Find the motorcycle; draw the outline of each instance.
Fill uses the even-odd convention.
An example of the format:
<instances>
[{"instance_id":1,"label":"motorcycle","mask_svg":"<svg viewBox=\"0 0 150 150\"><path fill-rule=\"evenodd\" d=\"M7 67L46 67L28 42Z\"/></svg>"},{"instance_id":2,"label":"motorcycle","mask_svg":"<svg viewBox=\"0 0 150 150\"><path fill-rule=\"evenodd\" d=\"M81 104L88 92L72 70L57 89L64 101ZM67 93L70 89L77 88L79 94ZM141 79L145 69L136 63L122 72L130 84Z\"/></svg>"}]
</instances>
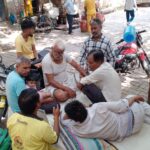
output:
<instances>
[{"instance_id":1,"label":"motorcycle","mask_svg":"<svg viewBox=\"0 0 150 150\"><path fill-rule=\"evenodd\" d=\"M132 71L142 66L143 70L144 70L148 77L150 77L150 61L147 54L146 53L143 47L143 43L141 33L143 33L147 31L145 30L141 30L143 31L136 32L136 40L133 42L129 43L125 43L124 40L122 39L115 44L119 44L123 42L124 42L121 46L119 46L117 50L115 52L116 59L115 68L117 72L124 73L130 73L130 71Z\"/></svg>"}]
</instances>

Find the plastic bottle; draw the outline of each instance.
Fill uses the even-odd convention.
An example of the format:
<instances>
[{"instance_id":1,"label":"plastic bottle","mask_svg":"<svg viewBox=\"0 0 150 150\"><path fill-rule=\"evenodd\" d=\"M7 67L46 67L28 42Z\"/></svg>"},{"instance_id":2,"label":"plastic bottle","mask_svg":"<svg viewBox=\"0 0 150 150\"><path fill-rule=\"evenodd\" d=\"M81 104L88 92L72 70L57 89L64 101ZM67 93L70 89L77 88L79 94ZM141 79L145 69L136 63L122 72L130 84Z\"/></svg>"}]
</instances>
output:
<instances>
[{"instance_id":1,"label":"plastic bottle","mask_svg":"<svg viewBox=\"0 0 150 150\"><path fill-rule=\"evenodd\" d=\"M136 38L136 31L134 26L128 25L125 29L123 37L124 41L128 43L134 42Z\"/></svg>"}]
</instances>

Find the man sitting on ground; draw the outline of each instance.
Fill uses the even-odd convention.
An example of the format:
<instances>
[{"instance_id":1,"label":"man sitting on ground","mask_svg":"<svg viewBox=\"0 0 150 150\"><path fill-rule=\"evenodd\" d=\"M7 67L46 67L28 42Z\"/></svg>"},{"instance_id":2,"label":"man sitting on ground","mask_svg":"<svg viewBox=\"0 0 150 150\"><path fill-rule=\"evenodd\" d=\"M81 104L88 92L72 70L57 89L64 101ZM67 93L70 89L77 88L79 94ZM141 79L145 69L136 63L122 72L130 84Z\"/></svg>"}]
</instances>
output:
<instances>
[{"instance_id":1,"label":"man sitting on ground","mask_svg":"<svg viewBox=\"0 0 150 150\"><path fill-rule=\"evenodd\" d=\"M144 101L142 97L140 96L131 96L126 98L119 101L113 102L102 102L94 104L91 107L87 108L81 103L78 101L73 101L69 103L65 106L65 115L60 117L63 124L69 127L74 134L81 137L92 138L97 138L116 141L117 140L121 140L131 135L132 134L137 133L142 128L143 122L150 124L150 107L147 103L139 101ZM136 103L136 102L140 102L141 103Z\"/></svg>"},{"instance_id":2,"label":"man sitting on ground","mask_svg":"<svg viewBox=\"0 0 150 150\"><path fill-rule=\"evenodd\" d=\"M65 101L70 98L72 98L76 96L76 92L70 87L69 86L67 74L67 64L69 64L73 66L82 76L85 76L85 73L83 69L72 59L65 53L64 54L65 48L65 46L63 42L61 41L57 41L52 48L52 50L46 55L42 61L42 66L44 78L45 86L49 86L47 88L51 95L60 101Z\"/></svg>"},{"instance_id":3,"label":"man sitting on ground","mask_svg":"<svg viewBox=\"0 0 150 150\"><path fill-rule=\"evenodd\" d=\"M102 34L102 22L98 19L96 18L91 21L91 27L92 37L89 37L84 43L81 53L81 57L80 64L85 67L86 65L86 61L87 55L91 50L95 50L99 51L100 50L104 53L105 59L108 62L113 66L115 65L115 57L114 52L113 54L114 49L110 40Z\"/></svg>"},{"instance_id":4,"label":"man sitting on ground","mask_svg":"<svg viewBox=\"0 0 150 150\"><path fill-rule=\"evenodd\" d=\"M31 66L30 61L29 59L22 56L22 57L17 58L16 65L16 66L15 70L8 74L10 75L7 76L6 83L6 92L8 103L8 104L13 112L20 112L20 109L18 105L18 98L21 92L25 89L26 89L25 78L26 77L28 76L30 72L30 68ZM50 98L50 94L46 95L48 94L45 92L43 92L42 96L44 100L45 98L46 97Z\"/></svg>"},{"instance_id":5,"label":"man sitting on ground","mask_svg":"<svg viewBox=\"0 0 150 150\"><path fill-rule=\"evenodd\" d=\"M14 113L8 120L7 125L10 137L11 137L12 143L12 149L15 150L34 150L32 149L41 150L54 150L53 144L57 143L59 134L59 116L60 112L58 106L57 108L53 108L54 122L54 127L52 128L48 123L37 116L37 112L40 107L40 101L38 92L34 89L26 89L21 92L21 93L18 101L21 112L22 113Z\"/></svg>"},{"instance_id":6,"label":"man sitting on ground","mask_svg":"<svg viewBox=\"0 0 150 150\"><path fill-rule=\"evenodd\" d=\"M29 19L24 19L21 23L21 25L22 33L18 35L15 42L17 57L23 56L29 58L27 59L33 60L38 58L38 56L35 45L35 40L33 34L35 29L35 25L33 21Z\"/></svg>"},{"instance_id":7,"label":"man sitting on ground","mask_svg":"<svg viewBox=\"0 0 150 150\"><path fill-rule=\"evenodd\" d=\"M20 94L22 91L22 90L26 89L25 80L24 78L29 74L30 70L30 60L24 57L20 57L17 59L16 66L15 70L8 74L10 75L7 76L6 83L6 92L8 103L10 107L13 112L20 112L20 109L18 105L18 98Z\"/></svg>"},{"instance_id":8,"label":"man sitting on ground","mask_svg":"<svg viewBox=\"0 0 150 150\"><path fill-rule=\"evenodd\" d=\"M104 61L104 55L102 51L101 50L97 51L93 50L94 51L89 52L87 59L87 62L88 66L92 72L87 76L82 78L81 79L80 84L79 82L78 86L81 90L83 86L86 85L94 83L102 92L103 95L106 101L115 101L120 99L121 97L121 82L119 76L112 66L108 63Z\"/></svg>"}]
</instances>

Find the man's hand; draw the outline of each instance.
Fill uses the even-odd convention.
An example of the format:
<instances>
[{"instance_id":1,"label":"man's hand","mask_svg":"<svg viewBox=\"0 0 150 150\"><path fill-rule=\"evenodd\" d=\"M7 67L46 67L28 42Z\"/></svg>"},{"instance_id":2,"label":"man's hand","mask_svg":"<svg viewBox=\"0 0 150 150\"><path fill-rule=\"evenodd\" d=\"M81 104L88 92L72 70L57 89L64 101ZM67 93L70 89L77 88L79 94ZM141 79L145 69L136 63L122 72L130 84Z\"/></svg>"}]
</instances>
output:
<instances>
[{"instance_id":1,"label":"man's hand","mask_svg":"<svg viewBox=\"0 0 150 150\"><path fill-rule=\"evenodd\" d=\"M134 97L134 102L138 102L138 103L145 100L144 99L142 96L134 96L133 99Z\"/></svg>"},{"instance_id":2,"label":"man's hand","mask_svg":"<svg viewBox=\"0 0 150 150\"><path fill-rule=\"evenodd\" d=\"M53 126L54 131L58 134L56 135L59 136L59 131L60 133L59 126L59 122L60 110L58 104L56 108L54 106L53 108L54 122L54 128Z\"/></svg>"},{"instance_id":3,"label":"man's hand","mask_svg":"<svg viewBox=\"0 0 150 150\"><path fill-rule=\"evenodd\" d=\"M86 71L74 60L72 60L69 64L73 66L80 74L81 75L84 77L85 75L86 77Z\"/></svg>"},{"instance_id":4,"label":"man's hand","mask_svg":"<svg viewBox=\"0 0 150 150\"><path fill-rule=\"evenodd\" d=\"M130 107L134 102L138 102L138 103L145 100L144 99L142 96L135 96L133 97L132 97L128 100L129 104Z\"/></svg>"},{"instance_id":5,"label":"man's hand","mask_svg":"<svg viewBox=\"0 0 150 150\"><path fill-rule=\"evenodd\" d=\"M77 84L77 88L80 90L82 90L83 86L82 84L78 82Z\"/></svg>"},{"instance_id":6,"label":"man's hand","mask_svg":"<svg viewBox=\"0 0 150 150\"><path fill-rule=\"evenodd\" d=\"M76 96L76 92L72 90L72 89L67 87L65 90L71 99L72 98Z\"/></svg>"},{"instance_id":7,"label":"man's hand","mask_svg":"<svg viewBox=\"0 0 150 150\"><path fill-rule=\"evenodd\" d=\"M54 106L53 108L53 112L54 118L59 118L60 114L60 110L58 104L56 108Z\"/></svg>"}]
</instances>

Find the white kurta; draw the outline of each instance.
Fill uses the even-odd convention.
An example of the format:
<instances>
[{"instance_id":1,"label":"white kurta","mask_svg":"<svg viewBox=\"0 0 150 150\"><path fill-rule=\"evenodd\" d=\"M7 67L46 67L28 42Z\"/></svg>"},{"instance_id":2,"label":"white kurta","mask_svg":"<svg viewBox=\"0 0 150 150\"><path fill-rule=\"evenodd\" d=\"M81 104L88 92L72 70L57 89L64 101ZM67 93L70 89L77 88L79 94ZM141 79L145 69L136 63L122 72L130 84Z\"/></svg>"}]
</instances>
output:
<instances>
[{"instance_id":1,"label":"white kurta","mask_svg":"<svg viewBox=\"0 0 150 150\"><path fill-rule=\"evenodd\" d=\"M129 112L128 114L129 109L128 100L126 99L122 99L122 100L115 102L103 102L94 104L92 107L87 108L88 112L88 116L84 122L83 123L75 122L69 119L68 120L64 120L61 118L62 123L70 128L74 134L81 137L94 138L98 138L110 140L121 140L126 137L126 134L128 129L129 119ZM148 104L144 103L135 103L130 107L134 115L134 124L132 132L130 134L138 132L141 128L144 121L145 113L144 115L145 109L144 111L145 107L150 116L150 107ZM150 117L149 115L149 119L150 121Z\"/></svg>"},{"instance_id":2,"label":"white kurta","mask_svg":"<svg viewBox=\"0 0 150 150\"><path fill-rule=\"evenodd\" d=\"M90 84L93 83L97 85L101 90L104 96L107 101L116 101L120 99L121 97L121 83L120 78L116 71L114 69L109 63L105 62L99 67L99 68L94 71L89 75L81 79L80 83L84 85L86 84Z\"/></svg>"}]
</instances>

